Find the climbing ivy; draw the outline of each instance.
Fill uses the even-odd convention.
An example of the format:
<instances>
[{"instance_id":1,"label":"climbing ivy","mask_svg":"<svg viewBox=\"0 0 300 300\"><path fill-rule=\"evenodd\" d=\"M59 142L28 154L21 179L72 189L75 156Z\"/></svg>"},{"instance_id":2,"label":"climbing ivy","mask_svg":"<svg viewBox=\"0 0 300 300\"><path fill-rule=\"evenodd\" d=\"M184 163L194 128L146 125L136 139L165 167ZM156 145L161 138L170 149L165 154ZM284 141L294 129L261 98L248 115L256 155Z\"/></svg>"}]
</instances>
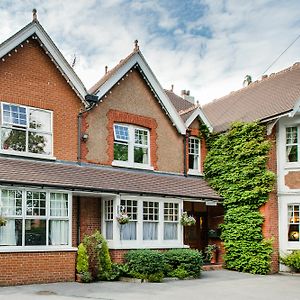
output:
<instances>
[{"instance_id":1,"label":"climbing ivy","mask_svg":"<svg viewBox=\"0 0 300 300\"><path fill-rule=\"evenodd\" d=\"M271 145L265 136L265 127L255 122L251 123L244 123L238 122L232 124L231 128L225 133L219 134L210 139L209 148L205 163L205 176L211 186L217 190L224 199L223 203L225 211L224 222L221 226L222 230L222 238L226 252L224 259L227 268L240 271L258 274L265 274L270 271L270 267L272 250L272 243L263 239L262 229L263 217L259 212L259 208L268 200L268 195L272 189L275 177L273 173L267 170L266 166Z\"/></svg>"}]
</instances>

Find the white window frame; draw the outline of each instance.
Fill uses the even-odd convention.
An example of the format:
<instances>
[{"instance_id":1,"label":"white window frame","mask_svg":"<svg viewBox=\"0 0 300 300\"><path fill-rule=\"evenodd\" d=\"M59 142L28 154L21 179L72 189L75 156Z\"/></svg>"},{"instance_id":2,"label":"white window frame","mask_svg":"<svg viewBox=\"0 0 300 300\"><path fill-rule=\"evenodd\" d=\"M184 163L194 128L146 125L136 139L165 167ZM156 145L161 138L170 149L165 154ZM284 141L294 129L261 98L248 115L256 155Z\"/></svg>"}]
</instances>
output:
<instances>
[{"instance_id":1,"label":"white window frame","mask_svg":"<svg viewBox=\"0 0 300 300\"><path fill-rule=\"evenodd\" d=\"M183 200L175 198L152 197L129 195L116 195L114 199L114 209L113 232L113 240L108 240L109 248L114 249L140 249L144 248L155 249L178 248L183 248L188 247L183 244L183 229L179 222L182 210L183 210ZM137 240L120 240L120 234L121 226L117 221L116 216L120 211L121 199L132 200L137 200L137 209L136 232ZM143 223L144 225L143 216L143 201L148 202L158 202L159 204L158 227L157 231L158 236L158 240L143 240ZM177 223L178 223L177 229L178 235L176 240L164 240L164 203L178 203L178 208L179 214ZM102 225L104 236L106 233L106 227L104 207L104 201L102 201Z\"/></svg>"},{"instance_id":2,"label":"white window frame","mask_svg":"<svg viewBox=\"0 0 300 300\"><path fill-rule=\"evenodd\" d=\"M285 162L288 164L299 164L300 162L300 139L299 135L300 131L300 126L297 124L290 124L292 125L285 126ZM297 148L297 160L295 162L291 162L287 161L287 147L289 146L296 146ZM287 129L289 128L296 128L297 132L297 142L295 143L289 143L289 145L286 141L287 135Z\"/></svg>"},{"instance_id":3,"label":"white window frame","mask_svg":"<svg viewBox=\"0 0 300 300\"><path fill-rule=\"evenodd\" d=\"M298 222L291 222L289 218L290 218L289 211L289 206L292 206L293 208L293 215L295 212L295 206L298 206L300 209L300 202L296 203L289 203L287 206L287 223L288 227L287 231L289 234L289 229L290 225L294 225L298 227L298 234L300 234L300 220L298 215ZM289 244L292 245L294 244L300 246L300 237L298 241L290 241L288 236L287 234L287 239ZM294 214L293 217L295 218Z\"/></svg>"},{"instance_id":4,"label":"white window frame","mask_svg":"<svg viewBox=\"0 0 300 300\"><path fill-rule=\"evenodd\" d=\"M1 137L1 132L2 128L9 129L24 131L26 135L26 143L25 147L26 147L25 151L20 151L1 149L0 147L0 153L3 154L16 155L18 156L33 157L45 159L49 159L54 160L55 158L53 155L54 148L53 133L53 111L38 108L22 105L17 104L15 103L1 102L1 109L0 132L0 145L2 144ZM44 134L48 135L51 140L51 154L43 154L33 153L28 151L28 140L29 132L36 133ZM3 105L15 106L26 109L26 125L6 124L4 122L4 112ZM34 129L29 127L30 122L29 121L30 110L45 112L50 114L50 132Z\"/></svg>"},{"instance_id":5,"label":"white window frame","mask_svg":"<svg viewBox=\"0 0 300 300\"><path fill-rule=\"evenodd\" d=\"M114 141L113 148L115 143L125 144L128 145L128 161L123 161L114 159L112 163L113 166L118 166L122 167L133 168L148 169L153 170L153 167L151 165L151 159L150 134L150 130L147 128L142 127L129 124L117 123L116 122L113 126L114 136ZM134 147L146 148L148 151L148 162L147 164L139 163L134 162ZM146 132L147 132L147 145L144 145L135 143L135 130L142 130ZM128 141L121 139L117 139L115 129L116 124L118 126L122 126L128 128L128 137L129 137Z\"/></svg>"},{"instance_id":6,"label":"white window frame","mask_svg":"<svg viewBox=\"0 0 300 300\"><path fill-rule=\"evenodd\" d=\"M190 155L197 156L198 158L198 165L196 169L190 169L189 167L188 174L191 175L200 175L202 174L201 169L201 141L198 137L190 136L188 139L188 160L189 160ZM191 150L190 143L191 141L195 142L196 140L198 143L198 149L199 153L197 154L192 152ZM188 165L189 165L189 161L188 161Z\"/></svg>"},{"instance_id":7,"label":"white window frame","mask_svg":"<svg viewBox=\"0 0 300 300\"><path fill-rule=\"evenodd\" d=\"M16 252L57 251L67 251L77 249L72 247L72 193L63 190L41 189L6 186L0 186L0 203L2 207L1 196L2 198L2 190L10 190L12 191L17 190L22 192L22 214L20 215L8 216L7 219L18 219L22 220L22 245L18 246L9 246L0 245L0 252ZM32 219L42 220L46 220L46 245L25 245L25 226L26 220L34 220ZM26 214L26 203L27 199L26 196L27 192L46 192L46 212L45 216L37 215L32 216ZM68 221L68 244L64 245L49 245L50 220L57 220ZM50 216L50 193L64 194L68 195L68 216Z\"/></svg>"}]
</instances>

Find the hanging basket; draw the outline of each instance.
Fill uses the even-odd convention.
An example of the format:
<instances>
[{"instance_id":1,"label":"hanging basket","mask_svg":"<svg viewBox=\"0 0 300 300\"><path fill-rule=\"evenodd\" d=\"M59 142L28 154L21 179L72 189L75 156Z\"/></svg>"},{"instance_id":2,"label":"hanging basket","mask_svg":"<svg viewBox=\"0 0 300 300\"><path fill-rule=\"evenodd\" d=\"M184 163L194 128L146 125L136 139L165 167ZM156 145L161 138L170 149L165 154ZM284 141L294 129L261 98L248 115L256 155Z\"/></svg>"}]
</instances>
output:
<instances>
[{"instance_id":1,"label":"hanging basket","mask_svg":"<svg viewBox=\"0 0 300 300\"><path fill-rule=\"evenodd\" d=\"M180 224L183 226L192 226L196 224L196 221L194 217L192 216L188 216L187 212L183 212L180 220Z\"/></svg>"},{"instance_id":2,"label":"hanging basket","mask_svg":"<svg viewBox=\"0 0 300 300\"><path fill-rule=\"evenodd\" d=\"M120 225L124 225L128 223L129 223L130 219L130 218L126 213L122 213L118 215L117 216L116 218L117 220Z\"/></svg>"},{"instance_id":3,"label":"hanging basket","mask_svg":"<svg viewBox=\"0 0 300 300\"><path fill-rule=\"evenodd\" d=\"M7 223L7 221L4 217L0 216L0 226L5 226Z\"/></svg>"}]
</instances>

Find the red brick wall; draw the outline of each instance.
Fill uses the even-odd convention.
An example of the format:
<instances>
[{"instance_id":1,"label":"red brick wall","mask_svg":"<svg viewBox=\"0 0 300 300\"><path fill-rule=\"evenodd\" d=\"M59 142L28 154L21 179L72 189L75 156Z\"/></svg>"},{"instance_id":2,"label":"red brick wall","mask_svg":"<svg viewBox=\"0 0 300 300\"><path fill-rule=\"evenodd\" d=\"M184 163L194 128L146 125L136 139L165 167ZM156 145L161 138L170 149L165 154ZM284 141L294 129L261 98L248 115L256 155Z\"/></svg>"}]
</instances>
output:
<instances>
[{"instance_id":1,"label":"red brick wall","mask_svg":"<svg viewBox=\"0 0 300 300\"><path fill-rule=\"evenodd\" d=\"M23 43L23 48L17 47L18 52L11 51L11 56L5 56L5 61L0 61L0 101L21 104L34 107L51 110L53 111L53 125L54 155L57 159L75 161L77 160L77 115L82 105L80 100L62 75L48 56L40 46L36 40L29 39L29 43Z\"/></svg>"},{"instance_id":2,"label":"red brick wall","mask_svg":"<svg viewBox=\"0 0 300 300\"><path fill-rule=\"evenodd\" d=\"M129 250L113 249L111 249L109 250L112 262L117 263L124 263L124 256Z\"/></svg>"},{"instance_id":3,"label":"red brick wall","mask_svg":"<svg viewBox=\"0 0 300 300\"><path fill-rule=\"evenodd\" d=\"M85 235L89 235L95 232L95 230L101 230L101 200L100 198L86 197L81 197L80 200L80 239L82 240L84 236Z\"/></svg>"},{"instance_id":4,"label":"red brick wall","mask_svg":"<svg viewBox=\"0 0 300 300\"><path fill-rule=\"evenodd\" d=\"M108 155L109 159L107 163L110 166L114 158L114 136L113 127L114 123L122 123L131 124L139 126L144 127L150 130L150 161L155 170L157 169L157 135L156 130L157 126L157 122L152 118L141 116L115 110L109 110L107 114L108 121L107 126L108 134L107 138L108 150Z\"/></svg>"},{"instance_id":5,"label":"red brick wall","mask_svg":"<svg viewBox=\"0 0 300 300\"><path fill-rule=\"evenodd\" d=\"M269 198L266 204L261 207L260 211L263 215L265 219L264 223L262 228L264 237L268 239L271 238L273 239L273 247L274 253L273 251L272 259L271 272L274 273L278 272L279 268L279 235L278 212L278 204L277 187L275 183L272 191L269 195ZM267 166L269 170L270 170L276 174L277 172L277 166L276 143L276 128L274 127L272 134L267 138L272 142L272 147L269 154L269 158Z\"/></svg>"},{"instance_id":6,"label":"red brick wall","mask_svg":"<svg viewBox=\"0 0 300 300\"><path fill-rule=\"evenodd\" d=\"M0 285L13 285L38 283L60 282L65 281L74 281L75 275L75 260L76 252L42 252L38 253L34 252L28 253L0 253Z\"/></svg>"}]
</instances>

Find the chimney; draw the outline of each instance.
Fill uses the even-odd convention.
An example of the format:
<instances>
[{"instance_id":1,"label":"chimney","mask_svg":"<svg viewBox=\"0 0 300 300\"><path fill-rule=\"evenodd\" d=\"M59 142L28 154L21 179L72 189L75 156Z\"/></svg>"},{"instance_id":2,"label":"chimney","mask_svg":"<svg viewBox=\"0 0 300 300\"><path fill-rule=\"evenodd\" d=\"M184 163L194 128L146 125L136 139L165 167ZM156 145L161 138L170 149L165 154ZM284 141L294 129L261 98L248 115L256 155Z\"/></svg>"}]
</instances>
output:
<instances>
[{"instance_id":1,"label":"chimney","mask_svg":"<svg viewBox=\"0 0 300 300\"><path fill-rule=\"evenodd\" d=\"M195 99L194 97L190 95L190 91L188 90L182 90L181 93L181 97L186 100L193 104L195 103Z\"/></svg>"},{"instance_id":2,"label":"chimney","mask_svg":"<svg viewBox=\"0 0 300 300\"><path fill-rule=\"evenodd\" d=\"M108 66L105 66L105 74L109 73L108 72Z\"/></svg>"}]
</instances>

